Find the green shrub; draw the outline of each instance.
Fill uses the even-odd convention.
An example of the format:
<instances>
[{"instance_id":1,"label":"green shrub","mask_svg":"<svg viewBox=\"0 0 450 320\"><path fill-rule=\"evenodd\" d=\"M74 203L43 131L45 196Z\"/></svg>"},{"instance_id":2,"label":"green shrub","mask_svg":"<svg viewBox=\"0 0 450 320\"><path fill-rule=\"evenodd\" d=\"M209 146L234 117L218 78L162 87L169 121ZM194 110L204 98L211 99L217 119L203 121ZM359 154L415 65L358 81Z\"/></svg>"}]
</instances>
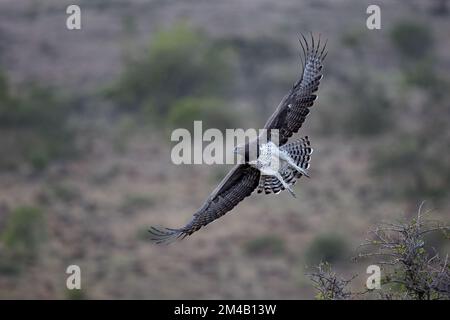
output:
<instances>
[{"instance_id":1,"label":"green shrub","mask_svg":"<svg viewBox=\"0 0 450 320\"><path fill-rule=\"evenodd\" d=\"M351 98L349 101L349 110L344 121L344 126L343 131L349 134L355 134L365 136L375 135L383 132L392 126L392 119L391 104L382 86L366 79L357 79L351 87Z\"/></svg>"},{"instance_id":2,"label":"green shrub","mask_svg":"<svg viewBox=\"0 0 450 320\"><path fill-rule=\"evenodd\" d=\"M125 70L121 76L118 83L111 91L112 96L120 105L132 110L143 110L153 118L164 120L179 100L190 97L201 97L205 96L220 97L230 83L231 72L229 58L229 50L217 46L200 31L192 28L185 24L178 24L171 28L158 32L153 37L149 48L141 58L127 64Z\"/></svg>"},{"instance_id":3,"label":"green shrub","mask_svg":"<svg viewBox=\"0 0 450 320\"><path fill-rule=\"evenodd\" d=\"M349 253L348 249L348 245L344 238L340 235L331 233L332 234L323 234L318 236L312 240L306 252L306 259L309 264L313 264L315 265L321 262L326 262L333 263L338 262L347 257Z\"/></svg>"},{"instance_id":4,"label":"green shrub","mask_svg":"<svg viewBox=\"0 0 450 320\"><path fill-rule=\"evenodd\" d=\"M86 300L87 298L87 296L85 292L85 289L71 289L73 290L66 289L65 294L65 298L68 300Z\"/></svg>"},{"instance_id":5,"label":"green shrub","mask_svg":"<svg viewBox=\"0 0 450 320\"><path fill-rule=\"evenodd\" d=\"M362 43L366 35L358 29L349 31L344 34L341 38L341 41L344 46L355 49L359 47Z\"/></svg>"},{"instance_id":6,"label":"green shrub","mask_svg":"<svg viewBox=\"0 0 450 320\"><path fill-rule=\"evenodd\" d=\"M194 120L199 120L203 121L202 125L203 129L210 128L216 128L224 130L224 129L236 127L237 124L231 113L227 110L224 102L218 99L212 98L195 98L189 97L176 101L170 109L170 112L167 119L170 126L175 127L192 128Z\"/></svg>"},{"instance_id":7,"label":"green shrub","mask_svg":"<svg viewBox=\"0 0 450 320\"><path fill-rule=\"evenodd\" d=\"M448 263L448 254L439 255L426 249L433 245L433 239L438 232L443 237L438 240L443 245L444 237L448 242L450 229L448 225L424 217L421 204L416 218L404 222L384 223L378 225L371 230L368 238L359 248L359 253L354 261L366 259L365 265L370 264L380 266L381 272L381 288L374 290L366 290L365 285L363 290L350 291L351 283L356 275L349 279L345 279L333 272L329 263L320 263L313 272L307 274L312 281L317 294L316 298L325 300L358 299L365 297L371 299L375 298L387 300L448 300L450 296L449 286L450 282L450 269Z\"/></svg>"},{"instance_id":8,"label":"green shrub","mask_svg":"<svg viewBox=\"0 0 450 320\"><path fill-rule=\"evenodd\" d=\"M269 37L265 36L257 37L248 37L236 36L223 39L220 42L225 48L232 47L239 57L246 62L241 66L247 71L261 73L261 64L266 64L270 61L284 59L296 53L290 46L288 41L285 40L278 37Z\"/></svg>"},{"instance_id":9,"label":"green shrub","mask_svg":"<svg viewBox=\"0 0 450 320\"><path fill-rule=\"evenodd\" d=\"M407 58L416 59L423 58L429 54L432 48L434 43L431 30L426 26L416 22L410 21L404 21L397 24L391 31L391 40L400 53Z\"/></svg>"},{"instance_id":10,"label":"green shrub","mask_svg":"<svg viewBox=\"0 0 450 320\"><path fill-rule=\"evenodd\" d=\"M450 227L438 221L430 220L422 210L421 206L416 217L409 221L379 224L370 233L370 237L361 247L361 251L356 259L366 258L371 260L382 267L382 273L381 290L376 290L381 297L387 299L438 300L450 298L449 286L450 282L450 269L448 265L448 255L441 256L435 252L428 252L426 241L430 239L427 235L438 232L445 234L448 242Z\"/></svg>"},{"instance_id":11,"label":"green shrub","mask_svg":"<svg viewBox=\"0 0 450 320\"><path fill-rule=\"evenodd\" d=\"M421 130L413 134L408 134L402 133L396 136L394 141L386 145L381 146L375 150L372 162L372 173L376 176L388 176L395 180L396 186L393 192L394 195L409 198L413 200L430 198L437 200L443 198L448 194L450 187L450 166L448 163L448 159L442 156L442 151L447 147L445 141L438 138L440 134L428 129L424 131Z\"/></svg>"},{"instance_id":12,"label":"green shrub","mask_svg":"<svg viewBox=\"0 0 450 320\"><path fill-rule=\"evenodd\" d=\"M313 270L312 272L306 274L310 279L313 284L313 286L317 293L315 297L318 300L347 300L352 297L352 293L349 288L352 279L345 279L337 275L332 269L330 264L326 262L320 262Z\"/></svg>"},{"instance_id":13,"label":"green shrub","mask_svg":"<svg viewBox=\"0 0 450 320\"><path fill-rule=\"evenodd\" d=\"M72 134L67 126L68 112L68 105L58 97L51 90L31 85L25 90L21 90L20 95L11 93L6 77L0 74L0 145L9 152L3 154L0 161L0 169L10 169L24 162L30 164L35 170L40 170L46 167L51 160L61 158L73 153Z\"/></svg>"},{"instance_id":14,"label":"green shrub","mask_svg":"<svg viewBox=\"0 0 450 320\"><path fill-rule=\"evenodd\" d=\"M433 68L433 64L429 61L422 61L409 68L405 72L405 80L407 84L424 88L429 89L439 84L439 80Z\"/></svg>"},{"instance_id":15,"label":"green shrub","mask_svg":"<svg viewBox=\"0 0 450 320\"><path fill-rule=\"evenodd\" d=\"M285 244L283 239L275 235L269 235L265 236L261 236L256 238L249 241L245 244L245 251L250 255L279 255L285 253Z\"/></svg>"},{"instance_id":16,"label":"green shrub","mask_svg":"<svg viewBox=\"0 0 450 320\"><path fill-rule=\"evenodd\" d=\"M406 67L403 72L404 80L407 85L421 88L427 91L430 103L436 103L448 99L448 94L449 84L447 79L440 76L436 70L437 67L435 59L425 59Z\"/></svg>"},{"instance_id":17,"label":"green shrub","mask_svg":"<svg viewBox=\"0 0 450 320\"><path fill-rule=\"evenodd\" d=\"M21 267L34 261L37 257L40 246L45 237L45 222L43 213L39 208L31 207L20 207L12 211L8 219L4 230L0 235L1 244L3 249L0 252L0 270L7 272L11 272L18 271Z\"/></svg>"}]
</instances>

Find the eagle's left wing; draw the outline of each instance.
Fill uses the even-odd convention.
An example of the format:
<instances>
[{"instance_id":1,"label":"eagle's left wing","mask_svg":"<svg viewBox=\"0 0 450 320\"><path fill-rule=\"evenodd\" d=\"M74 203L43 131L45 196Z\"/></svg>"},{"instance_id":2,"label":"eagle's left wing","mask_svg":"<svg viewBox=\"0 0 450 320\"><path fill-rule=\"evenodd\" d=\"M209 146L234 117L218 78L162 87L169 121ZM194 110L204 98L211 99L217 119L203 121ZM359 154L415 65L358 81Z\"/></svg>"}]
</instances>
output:
<instances>
[{"instance_id":1,"label":"eagle's left wing","mask_svg":"<svg viewBox=\"0 0 450 320\"><path fill-rule=\"evenodd\" d=\"M313 36L311 34L311 43L308 42L302 34L303 42L300 38L300 43L303 49L304 58L302 74L300 78L294 85L290 92L282 100L274 113L268 120L264 128L267 129L279 129L279 146L284 145L293 134L297 132L302 125L309 112L309 109L317 97L315 93L318 89L319 84L322 77L323 60L325 59L327 53L325 51L326 43L321 48L320 37L316 46Z\"/></svg>"},{"instance_id":2,"label":"eagle's left wing","mask_svg":"<svg viewBox=\"0 0 450 320\"><path fill-rule=\"evenodd\" d=\"M177 239L183 238L193 233L202 227L219 218L234 208L240 202L254 191L258 185L260 175L260 171L247 164L241 164L236 166L232 169L208 198L200 209L194 215L191 221L184 227L177 229L166 228L160 229L153 227L148 231L152 234L152 240L157 243L167 243Z\"/></svg>"}]
</instances>

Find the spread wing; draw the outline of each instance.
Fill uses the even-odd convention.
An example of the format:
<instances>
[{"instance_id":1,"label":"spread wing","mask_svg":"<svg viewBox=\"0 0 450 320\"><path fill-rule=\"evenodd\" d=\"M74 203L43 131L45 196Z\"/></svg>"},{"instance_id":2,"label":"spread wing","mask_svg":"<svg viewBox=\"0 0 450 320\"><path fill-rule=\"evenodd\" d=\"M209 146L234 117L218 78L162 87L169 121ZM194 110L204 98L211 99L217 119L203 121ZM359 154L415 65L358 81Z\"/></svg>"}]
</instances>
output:
<instances>
[{"instance_id":1,"label":"spread wing","mask_svg":"<svg viewBox=\"0 0 450 320\"><path fill-rule=\"evenodd\" d=\"M301 45L303 50L304 60L302 58L302 73L300 78L293 86L291 90L282 100L274 113L268 120L264 128L267 129L279 129L279 146L284 145L293 134L297 132L302 125L309 112L309 109L317 97L315 93L318 89L319 84L322 77L322 72L323 62L327 54L325 51L326 43L321 47L320 38L316 46L312 34L310 44L302 34L303 39L299 39Z\"/></svg>"},{"instance_id":2,"label":"spread wing","mask_svg":"<svg viewBox=\"0 0 450 320\"><path fill-rule=\"evenodd\" d=\"M178 229L164 228L160 229L153 227L149 230L152 236L152 240L157 243L167 243L175 240L184 238L190 235L204 226L219 218L234 208L240 202L254 191L258 185L260 174L258 170L246 164L241 164L236 166L232 169L208 198L200 209L194 215L191 221L185 226Z\"/></svg>"}]
</instances>

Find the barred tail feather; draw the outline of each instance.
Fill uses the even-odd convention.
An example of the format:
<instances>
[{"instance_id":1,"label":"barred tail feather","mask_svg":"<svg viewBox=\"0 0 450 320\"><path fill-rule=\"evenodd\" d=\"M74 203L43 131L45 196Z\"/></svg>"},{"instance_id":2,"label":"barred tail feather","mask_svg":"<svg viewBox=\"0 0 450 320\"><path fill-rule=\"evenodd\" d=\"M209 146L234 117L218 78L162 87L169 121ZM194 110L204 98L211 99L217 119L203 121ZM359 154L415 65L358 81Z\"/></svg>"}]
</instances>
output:
<instances>
[{"instance_id":1,"label":"barred tail feather","mask_svg":"<svg viewBox=\"0 0 450 320\"><path fill-rule=\"evenodd\" d=\"M314 153L310 142L308 136L306 136L298 140L285 145L279 149L286 151L298 166L304 169L308 169L310 165L311 154Z\"/></svg>"}]
</instances>

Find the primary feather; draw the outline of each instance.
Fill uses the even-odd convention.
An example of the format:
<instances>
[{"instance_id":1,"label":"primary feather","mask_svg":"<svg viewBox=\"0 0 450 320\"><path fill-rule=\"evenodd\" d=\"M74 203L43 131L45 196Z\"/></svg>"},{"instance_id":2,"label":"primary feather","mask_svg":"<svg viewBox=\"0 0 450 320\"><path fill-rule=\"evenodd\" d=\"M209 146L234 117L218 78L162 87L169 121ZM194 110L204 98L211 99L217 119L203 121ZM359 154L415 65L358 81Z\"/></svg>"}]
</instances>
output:
<instances>
[{"instance_id":1,"label":"primary feather","mask_svg":"<svg viewBox=\"0 0 450 320\"><path fill-rule=\"evenodd\" d=\"M323 62L327 54L326 50L326 43L321 47L320 37L316 46L312 34L310 45L303 35L299 40L304 54L303 65L301 76L298 81L294 84L291 90L282 100L276 110L269 119L265 125L265 129L279 129L279 146L285 144L291 136L299 130L310 110L309 109L313 104L317 97L316 93L323 75L322 74Z\"/></svg>"},{"instance_id":2,"label":"primary feather","mask_svg":"<svg viewBox=\"0 0 450 320\"><path fill-rule=\"evenodd\" d=\"M201 208L194 214L192 220L184 227L177 229L164 228L160 229L153 227L148 231L153 235L151 239L157 243L169 242L190 235L204 226L224 215L231 210L241 201L252 193L258 184L260 171L246 164L242 164L234 167L223 180L216 189L205 202Z\"/></svg>"}]
</instances>

